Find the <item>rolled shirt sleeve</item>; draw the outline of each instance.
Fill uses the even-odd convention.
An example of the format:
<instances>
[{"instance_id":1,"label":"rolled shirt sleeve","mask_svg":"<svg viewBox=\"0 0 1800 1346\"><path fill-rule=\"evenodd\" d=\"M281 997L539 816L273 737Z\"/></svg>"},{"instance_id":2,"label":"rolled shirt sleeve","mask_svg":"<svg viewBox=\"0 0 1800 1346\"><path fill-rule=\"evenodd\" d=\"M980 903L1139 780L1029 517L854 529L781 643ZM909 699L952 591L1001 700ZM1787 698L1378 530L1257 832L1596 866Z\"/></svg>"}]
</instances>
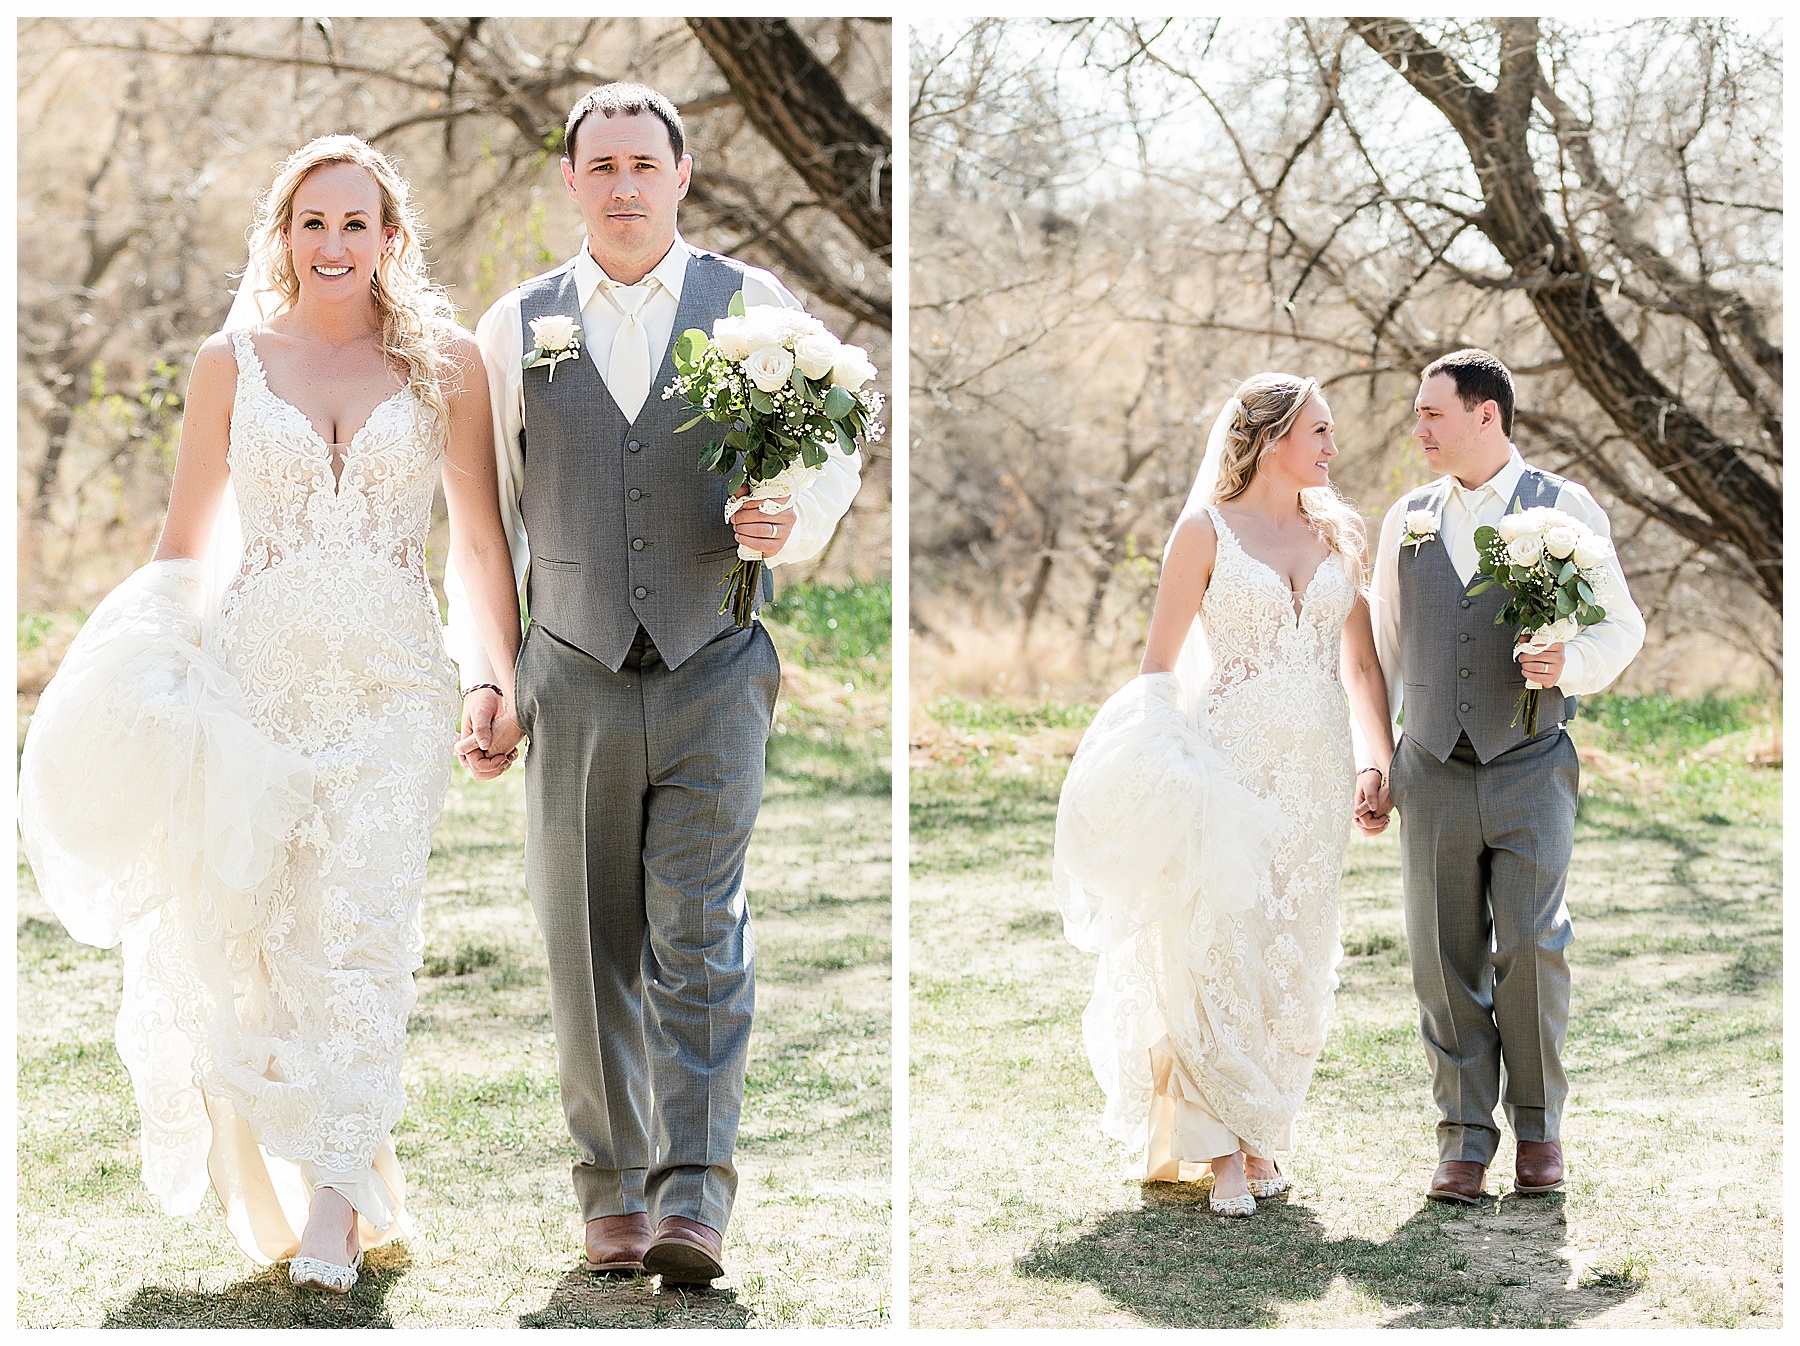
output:
<instances>
[{"instance_id":1,"label":"rolled shirt sleeve","mask_svg":"<svg viewBox=\"0 0 1800 1346\"><path fill-rule=\"evenodd\" d=\"M822 473L795 493L791 502L796 518L789 537L780 550L764 560L766 565L775 566L806 561L822 552L858 493L863 459L860 451L846 455L834 449L828 451ZM766 304L802 310L803 306L771 272L757 268L746 268L743 289L746 305Z\"/></svg>"},{"instance_id":2,"label":"rolled shirt sleeve","mask_svg":"<svg viewBox=\"0 0 1800 1346\"><path fill-rule=\"evenodd\" d=\"M1617 553L1606 558L1607 593L1602 596L1606 619L1581 630L1565 644L1565 669L1556 687L1567 696L1593 695L1614 683L1641 649L1645 635L1645 622L1628 589ZM1610 522L1585 487L1566 481L1558 496L1557 507L1585 523L1593 532L1610 539Z\"/></svg>"},{"instance_id":3,"label":"rolled shirt sleeve","mask_svg":"<svg viewBox=\"0 0 1800 1346\"><path fill-rule=\"evenodd\" d=\"M1404 527L1404 496L1384 515L1371 574L1369 598L1371 621L1376 652L1386 684L1390 714L1395 720L1395 742L1399 736L1398 722L1402 704L1403 681L1401 663L1400 628L1401 617L1397 552ZM1370 762L1358 765L1379 765Z\"/></svg>"}]
</instances>

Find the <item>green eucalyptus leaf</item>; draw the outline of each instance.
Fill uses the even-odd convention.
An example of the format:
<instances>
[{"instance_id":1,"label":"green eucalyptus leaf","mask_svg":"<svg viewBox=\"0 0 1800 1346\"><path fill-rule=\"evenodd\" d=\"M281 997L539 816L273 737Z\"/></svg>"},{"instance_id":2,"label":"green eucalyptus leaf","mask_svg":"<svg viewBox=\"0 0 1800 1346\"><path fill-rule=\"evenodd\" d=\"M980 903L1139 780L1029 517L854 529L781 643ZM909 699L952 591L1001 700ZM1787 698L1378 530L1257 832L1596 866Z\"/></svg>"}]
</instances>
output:
<instances>
[{"instance_id":1,"label":"green eucalyptus leaf","mask_svg":"<svg viewBox=\"0 0 1800 1346\"><path fill-rule=\"evenodd\" d=\"M1558 584L1566 584L1576 576L1577 569L1572 560L1564 562L1558 571L1557 576Z\"/></svg>"},{"instance_id":2,"label":"green eucalyptus leaf","mask_svg":"<svg viewBox=\"0 0 1800 1346\"><path fill-rule=\"evenodd\" d=\"M675 431L676 434L684 433L700 423L703 420L708 419L704 413L694 417L678 427Z\"/></svg>"},{"instance_id":3,"label":"green eucalyptus leaf","mask_svg":"<svg viewBox=\"0 0 1800 1346\"><path fill-rule=\"evenodd\" d=\"M707 333L697 328L690 328L681 333L675 344L674 355L677 367L685 370L695 364L711 343Z\"/></svg>"},{"instance_id":4,"label":"green eucalyptus leaf","mask_svg":"<svg viewBox=\"0 0 1800 1346\"><path fill-rule=\"evenodd\" d=\"M824 404L825 414L834 421L841 421L852 409L855 403L849 393L841 386L833 385L825 395Z\"/></svg>"},{"instance_id":5,"label":"green eucalyptus leaf","mask_svg":"<svg viewBox=\"0 0 1800 1346\"><path fill-rule=\"evenodd\" d=\"M772 415L776 409L771 397L758 389L751 389L748 399L752 408L763 415Z\"/></svg>"},{"instance_id":6,"label":"green eucalyptus leaf","mask_svg":"<svg viewBox=\"0 0 1800 1346\"><path fill-rule=\"evenodd\" d=\"M1475 581L1465 592L1467 596L1473 596L1481 594L1494 586L1495 581L1489 577Z\"/></svg>"},{"instance_id":7,"label":"green eucalyptus leaf","mask_svg":"<svg viewBox=\"0 0 1800 1346\"><path fill-rule=\"evenodd\" d=\"M742 290L733 294L728 306L729 315L735 317L741 317L745 315L746 307Z\"/></svg>"},{"instance_id":8,"label":"green eucalyptus leaf","mask_svg":"<svg viewBox=\"0 0 1800 1346\"><path fill-rule=\"evenodd\" d=\"M1477 548L1484 552L1491 547L1498 535L1497 531L1492 525L1482 525L1475 530L1474 541Z\"/></svg>"},{"instance_id":9,"label":"green eucalyptus leaf","mask_svg":"<svg viewBox=\"0 0 1800 1346\"><path fill-rule=\"evenodd\" d=\"M835 424L834 428L836 432L838 445L842 451L847 456L855 452L855 443L842 424Z\"/></svg>"}]
</instances>

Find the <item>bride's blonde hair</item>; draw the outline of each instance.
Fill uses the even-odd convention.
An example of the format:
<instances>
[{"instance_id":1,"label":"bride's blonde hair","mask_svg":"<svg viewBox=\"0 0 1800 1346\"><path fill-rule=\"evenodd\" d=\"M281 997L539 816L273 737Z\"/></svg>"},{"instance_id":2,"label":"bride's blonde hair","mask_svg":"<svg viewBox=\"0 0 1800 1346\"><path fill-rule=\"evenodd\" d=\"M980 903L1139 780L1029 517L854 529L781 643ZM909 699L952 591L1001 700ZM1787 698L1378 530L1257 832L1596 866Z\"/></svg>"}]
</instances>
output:
<instances>
[{"instance_id":1,"label":"bride's blonde hair","mask_svg":"<svg viewBox=\"0 0 1800 1346\"><path fill-rule=\"evenodd\" d=\"M1228 502L1245 492L1269 448L1289 433L1308 401L1321 387L1317 380L1279 372L1259 374L1243 382L1234 393L1238 408L1227 430L1214 497L1217 503ZM1301 512L1328 545L1344 559L1355 586L1361 588L1367 581L1366 546L1359 513L1331 484L1302 490L1299 494Z\"/></svg>"},{"instance_id":2,"label":"bride's blonde hair","mask_svg":"<svg viewBox=\"0 0 1800 1346\"><path fill-rule=\"evenodd\" d=\"M370 287L380 322L380 341L384 357L407 370L407 384L421 405L430 410L439 434L446 432L450 416L439 382L448 371L448 344L456 329L454 308L443 288L430 279L422 250L420 221L410 202L408 185L385 156L354 134L320 136L293 153L279 166L274 180L260 200L250 234L251 276L267 277L267 288L278 296L275 314L292 308L299 296L299 282L284 233L291 225L294 199L305 178L321 167L345 162L363 168L375 182L381 199L381 232L394 231L392 243L384 246Z\"/></svg>"}]
</instances>

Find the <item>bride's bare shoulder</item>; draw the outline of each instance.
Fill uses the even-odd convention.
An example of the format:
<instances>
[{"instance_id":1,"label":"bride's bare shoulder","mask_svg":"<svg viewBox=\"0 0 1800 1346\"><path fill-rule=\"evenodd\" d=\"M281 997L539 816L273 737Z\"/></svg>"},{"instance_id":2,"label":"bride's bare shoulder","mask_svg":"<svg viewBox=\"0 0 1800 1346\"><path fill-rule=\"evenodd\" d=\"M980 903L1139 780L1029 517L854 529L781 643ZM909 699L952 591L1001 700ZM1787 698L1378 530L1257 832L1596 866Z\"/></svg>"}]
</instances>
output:
<instances>
[{"instance_id":1,"label":"bride's bare shoulder","mask_svg":"<svg viewBox=\"0 0 1800 1346\"><path fill-rule=\"evenodd\" d=\"M228 406L238 375L238 362L229 331L219 331L208 337L202 344L197 352L190 371L188 400L191 405L196 396L223 395Z\"/></svg>"},{"instance_id":2,"label":"bride's bare shoulder","mask_svg":"<svg viewBox=\"0 0 1800 1346\"><path fill-rule=\"evenodd\" d=\"M1195 509L1183 513L1178 520L1171 541L1171 552L1178 547L1210 555L1217 545L1217 530L1210 512L1205 509Z\"/></svg>"}]
</instances>

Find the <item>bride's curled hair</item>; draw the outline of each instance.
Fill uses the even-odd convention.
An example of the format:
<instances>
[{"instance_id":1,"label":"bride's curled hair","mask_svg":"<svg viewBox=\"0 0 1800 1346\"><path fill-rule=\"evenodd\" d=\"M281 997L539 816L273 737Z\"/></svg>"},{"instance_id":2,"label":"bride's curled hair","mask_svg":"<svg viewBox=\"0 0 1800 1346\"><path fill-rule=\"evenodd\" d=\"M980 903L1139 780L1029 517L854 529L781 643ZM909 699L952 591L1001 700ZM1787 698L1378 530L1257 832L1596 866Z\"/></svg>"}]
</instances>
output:
<instances>
[{"instance_id":1,"label":"bride's curled hair","mask_svg":"<svg viewBox=\"0 0 1800 1346\"><path fill-rule=\"evenodd\" d=\"M448 431L448 408L439 384L449 360L448 345L456 330L454 307L444 289L430 279L422 250L420 221L409 199L409 188L387 157L355 135L339 134L317 137L284 160L261 200L250 233L250 265L245 284L262 277L265 291L274 291L278 302L263 310L272 317L297 303L300 284L282 231L290 226L295 195L307 176L323 166L352 163L368 171L380 194L382 231L395 230L393 244L382 251L371 288L380 323L380 341L384 355L407 371L408 387L436 421L436 435Z\"/></svg>"},{"instance_id":2,"label":"bride's curled hair","mask_svg":"<svg viewBox=\"0 0 1800 1346\"><path fill-rule=\"evenodd\" d=\"M1228 427L1213 502L1225 503L1242 494L1248 487L1265 453L1291 430L1304 407L1321 386L1316 379L1276 372L1255 375L1241 384L1234 395L1238 408ZM1302 490L1299 494L1301 512L1330 547L1342 557L1355 585L1360 589L1367 581L1366 547L1360 514L1331 484Z\"/></svg>"}]
</instances>

